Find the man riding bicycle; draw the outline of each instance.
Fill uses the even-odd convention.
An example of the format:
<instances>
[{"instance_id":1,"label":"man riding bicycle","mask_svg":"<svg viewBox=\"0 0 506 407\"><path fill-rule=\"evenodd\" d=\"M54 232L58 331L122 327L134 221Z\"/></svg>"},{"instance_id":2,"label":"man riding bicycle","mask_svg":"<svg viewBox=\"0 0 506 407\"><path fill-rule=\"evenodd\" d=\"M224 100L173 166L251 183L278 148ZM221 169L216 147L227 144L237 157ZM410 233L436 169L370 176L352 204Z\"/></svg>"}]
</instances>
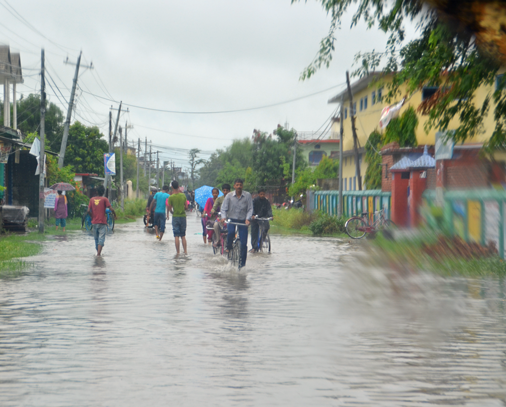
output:
<instances>
[{"instance_id":1,"label":"man riding bicycle","mask_svg":"<svg viewBox=\"0 0 506 407\"><path fill-rule=\"evenodd\" d=\"M238 230L241 247L240 263L239 266L241 268L245 266L247 255L247 247L248 227L253 211L252 199L250 193L243 190L243 179L237 178L234 183L234 192L227 195L221 207L222 216L225 220L229 217L233 223L241 223L246 226L238 226ZM232 246L235 235L236 225L228 223L227 228L228 228L227 243L227 251L232 250Z\"/></svg>"},{"instance_id":2,"label":"man riding bicycle","mask_svg":"<svg viewBox=\"0 0 506 407\"><path fill-rule=\"evenodd\" d=\"M252 248L249 253L254 253L258 251L258 244L260 223L262 223L262 228L267 231L271 228L268 221L259 221L254 219L259 218L272 218L272 208L270 203L266 197L265 189L261 188L258 192L258 196L253 201L253 214L251 224L251 242Z\"/></svg>"}]
</instances>

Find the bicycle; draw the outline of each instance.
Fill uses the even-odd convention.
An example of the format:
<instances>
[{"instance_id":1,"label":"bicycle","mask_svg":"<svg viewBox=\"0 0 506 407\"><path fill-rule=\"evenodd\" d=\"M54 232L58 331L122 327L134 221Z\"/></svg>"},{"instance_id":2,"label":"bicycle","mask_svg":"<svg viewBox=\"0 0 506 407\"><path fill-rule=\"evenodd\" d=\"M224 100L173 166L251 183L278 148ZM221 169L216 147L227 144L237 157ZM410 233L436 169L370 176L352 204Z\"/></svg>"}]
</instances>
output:
<instances>
[{"instance_id":1,"label":"bicycle","mask_svg":"<svg viewBox=\"0 0 506 407\"><path fill-rule=\"evenodd\" d=\"M86 211L82 216L82 228L85 227L87 231L91 231L93 227L93 225L91 222L91 216L88 214L86 205L81 205L81 207L86 207ZM113 231L114 229L115 224L115 220L113 215L109 208L106 208L106 219L107 223L108 231Z\"/></svg>"},{"instance_id":2,"label":"bicycle","mask_svg":"<svg viewBox=\"0 0 506 407\"><path fill-rule=\"evenodd\" d=\"M212 245L214 255L219 254L223 255L224 253L224 248L226 244L226 240L228 232L226 226L226 224L223 230L222 228L218 241L218 245L216 246L215 246L214 240ZM212 227L206 226L206 229L214 232L214 228Z\"/></svg>"},{"instance_id":3,"label":"bicycle","mask_svg":"<svg viewBox=\"0 0 506 407\"><path fill-rule=\"evenodd\" d=\"M265 251L270 254L271 252L271 244L270 237L268 231L265 227L265 223L273 219L272 217L268 218L256 218L252 221L259 221L259 236L257 242L257 248L255 249L257 252L261 252Z\"/></svg>"},{"instance_id":4,"label":"bicycle","mask_svg":"<svg viewBox=\"0 0 506 407\"><path fill-rule=\"evenodd\" d=\"M241 254L241 243L238 232L232 244L232 248L228 253L228 260L230 260L234 267L241 268L240 262ZM232 225L245 227L249 227L250 226L243 223L233 222L229 220L227 220L227 225Z\"/></svg>"},{"instance_id":5,"label":"bicycle","mask_svg":"<svg viewBox=\"0 0 506 407\"><path fill-rule=\"evenodd\" d=\"M346 221L345 226L345 230L349 237L353 239L360 239L364 237L366 233L374 233L378 230L384 230L394 228L395 224L384 216L384 210L380 210L373 213L380 216L371 224L369 218L369 212L362 213L362 217L352 217Z\"/></svg>"}]
</instances>

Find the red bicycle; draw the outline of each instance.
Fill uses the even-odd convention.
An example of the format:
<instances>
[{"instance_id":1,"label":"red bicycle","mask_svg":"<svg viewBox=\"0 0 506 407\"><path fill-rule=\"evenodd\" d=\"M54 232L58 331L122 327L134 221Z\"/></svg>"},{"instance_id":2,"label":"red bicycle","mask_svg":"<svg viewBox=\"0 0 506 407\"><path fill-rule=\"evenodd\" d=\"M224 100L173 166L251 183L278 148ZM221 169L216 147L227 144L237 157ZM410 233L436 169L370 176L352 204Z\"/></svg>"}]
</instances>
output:
<instances>
[{"instance_id":1,"label":"red bicycle","mask_svg":"<svg viewBox=\"0 0 506 407\"><path fill-rule=\"evenodd\" d=\"M362 213L362 217L353 217L347 220L345 224L345 228L347 235L353 239L360 239L364 237L368 233L374 233L379 230L384 230L394 228L395 224L384 216L384 210L380 210L373 213L376 215L378 215L375 221L371 223L369 219L369 212Z\"/></svg>"}]
</instances>

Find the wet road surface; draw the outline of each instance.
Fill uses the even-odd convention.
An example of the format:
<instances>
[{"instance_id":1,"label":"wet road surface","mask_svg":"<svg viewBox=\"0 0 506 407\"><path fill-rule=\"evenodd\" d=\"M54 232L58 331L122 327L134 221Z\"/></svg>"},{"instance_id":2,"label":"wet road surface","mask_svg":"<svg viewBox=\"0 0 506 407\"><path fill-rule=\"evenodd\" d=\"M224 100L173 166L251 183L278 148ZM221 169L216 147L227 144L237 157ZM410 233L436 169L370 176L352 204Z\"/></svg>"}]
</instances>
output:
<instances>
[{"instance_id":1,"label":"wet road surface","mask_svg":"<svg viewBox=\"0 0 506 407\"><path fill-rule=\"evenodd\" d=\"M504 406L506 402L506 334L504 281L490 280L445 279L426 274L406 275L361 264L359 251L343 240L300 237L273 236L273 254L249 256L246 268L238 272L202 243L200 223L192 216L188 225L189 257L176 258L171 232L165 235L163 242L157 242L152 233L146 233L140 222L117 226L114 235L107 237L102 260L95 257L93 239L80 231L45 243L43 254L29 259L35 265L19 277L0 280L0 406L422 406L433 405Z\"/></svg>"}]
</instances>

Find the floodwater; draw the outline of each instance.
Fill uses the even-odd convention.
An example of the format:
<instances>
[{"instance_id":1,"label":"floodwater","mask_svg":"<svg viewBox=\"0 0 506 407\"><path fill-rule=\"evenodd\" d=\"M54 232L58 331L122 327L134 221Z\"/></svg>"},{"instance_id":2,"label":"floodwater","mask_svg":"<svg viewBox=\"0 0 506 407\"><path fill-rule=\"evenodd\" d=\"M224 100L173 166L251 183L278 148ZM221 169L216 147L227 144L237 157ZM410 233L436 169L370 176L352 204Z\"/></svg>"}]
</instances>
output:
<instances>
[{"instance_id":1,"label":"floodwater","mask_svg":"<svg viewBox=\"0 0 506 407\"><path fill-rule=\"evenodd\" d=\"M211 248L203 246L198 220L192 216L188 224L189 257L177 258L170 232L162 243L156 241L153 234L145 232L140 222L118 226L114 234L107 237L103 259L95 258L92 238L81 231L45 243L43 254L30 259L35 265L19 277L0 280L0 406L426 406L431 405L504 406L506 402L506 331L504 282L494 280L444 279L428 274L416 274L380 268L360 261L361 249L342 240L273 236L273 254L249 256L247 266L239 272L229 267L224 258L213 256Z\"/></svg>"}]
</instances>

